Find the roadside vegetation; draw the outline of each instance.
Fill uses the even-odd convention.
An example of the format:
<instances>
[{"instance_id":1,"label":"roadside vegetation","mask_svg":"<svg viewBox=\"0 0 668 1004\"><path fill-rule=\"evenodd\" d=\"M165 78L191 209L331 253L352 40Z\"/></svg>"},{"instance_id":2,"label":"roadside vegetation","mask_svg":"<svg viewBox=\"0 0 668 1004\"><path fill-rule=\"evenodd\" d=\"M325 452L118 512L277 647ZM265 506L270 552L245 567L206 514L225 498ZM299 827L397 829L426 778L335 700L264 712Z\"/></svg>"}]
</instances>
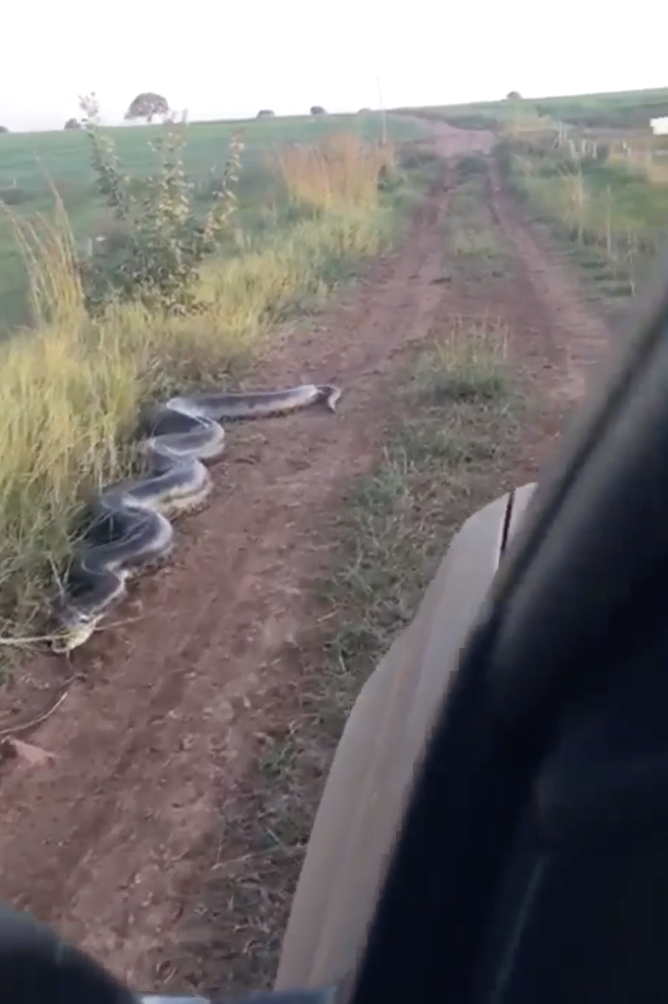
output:
<instances>
[{"instance_id":1,"label":"roadside vegetation","mask_svg":"<svg viewBox=\"0 0 668 1004\"><path fill-rule=\"evenodd\" d=\"M393 146L369 142L354 132L329 133L313 144L289 145L263 151L264 169L273 180L272 198L253 203L244 192L244 137L231 135L221 166L210 174L205 195L186 173L185 156L191 128L172 122L151 132L156 172L148 176L128 174L117 155L110 130L99 128L93 101L76 139L86 141L99 193L107 208L107 226L100 242L82 254L65 205L54 187L51 211L26 213L6 204L3 211L29 276L31 322L0 343L0 418L3 449L0 458L0 606L4 639L28 634L71 548L73 531L82 502L101 486L127 474L134 462L130 441L141 405L180 386L224 386L239 375L261 348L270 326L287 320L301 308L319 301L338 283L348 277L359 260L376 254L392 237L399 210L410 200L410 188L397 165Z\"/></svg>"},{"instance_id":2,"label":"roadside vegetation","mask_svg":"<svg viewBox=\"0 0 668 1004\"><path fill-rule=\"evenodd\" d=\"M191 976L190 989L204 994L271 986L294 888L326 775L349 712L365 680L401 630L407 626L452 537L469 514L511 486L524 404L507 355L509 331L496 315L477 318L453 317L439 319L419 349L409 348L395 379L393 414L373 469L351 486L335 529L334 559L326 579L317 584L321 612L309 647L300 652L301 678L266 695L267 705L282 709L262 734L255 767L225 806L225 852L210 875L198 915L212 932L225 931L224 945L215 934L205 952L199 943L177 963L179 987L186 972ZM483 279L504 266L504 255L479 197L483 175L472 157L451 197L443 227L443 275ZM225 986L216 982L224 971Z\"/></svg>"},{"instance_id":3,"label":"roadside vegetation","mask_svg":"<svg viewBox=\"0 0 668 1004\"><path fill-rule=\"evenodd\" d=\"M606 301L635 296L640 282L665 238L665 221L668 216L668 169L664 137L645 136L642 142L618 137L615 141L600 139L595 133L583 134L549 118L527 123L524 129L506 127L497 151L500 165L512 190L528 205L534 217L543 222L570 247L572 259L595 284Z\"/></svg>"}]
</instances>

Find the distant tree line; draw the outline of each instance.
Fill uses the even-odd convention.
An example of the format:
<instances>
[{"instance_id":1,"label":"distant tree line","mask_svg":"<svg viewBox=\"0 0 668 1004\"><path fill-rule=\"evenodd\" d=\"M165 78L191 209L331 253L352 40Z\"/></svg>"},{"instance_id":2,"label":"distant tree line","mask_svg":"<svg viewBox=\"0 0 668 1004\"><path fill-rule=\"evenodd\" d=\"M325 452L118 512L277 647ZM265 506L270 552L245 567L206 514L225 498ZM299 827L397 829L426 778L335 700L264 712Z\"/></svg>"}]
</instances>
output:
<instances>
[{"instance_id":1,"label":"distant tree line","mask_svg":"<svg viewBox=\"0 0 668 1004\"><path fill-rule=\"evenodd\" d=\"M131 101L124 116L125 121L132 121L145 120L148 125L158 116L170 116L170 106L165 96L157 92L141 92ZM69 130L82 129L82 122L73 117L65 122L64 129ZM309 113L312 117L327 115L326 109L320 105L314 105L309 108ZM258 110L257 119L273 118L276 114L274 110L269 108L265 108ZM0 132L8 132L7 128L0 125Z\"/></svg>"}]
</instances>

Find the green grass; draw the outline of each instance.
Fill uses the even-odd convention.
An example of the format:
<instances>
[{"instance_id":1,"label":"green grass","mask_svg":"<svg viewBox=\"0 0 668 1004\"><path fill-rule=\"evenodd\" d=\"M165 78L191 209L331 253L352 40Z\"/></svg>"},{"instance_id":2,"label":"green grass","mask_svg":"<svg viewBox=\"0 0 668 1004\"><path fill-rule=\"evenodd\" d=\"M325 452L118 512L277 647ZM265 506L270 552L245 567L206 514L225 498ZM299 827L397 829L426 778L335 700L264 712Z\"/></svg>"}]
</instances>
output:
<instances>
[{"instance_id":1,"label":"green grass","mask_svg":"<svg viewBox=\"0 0 668 1004\"><path fill-rule=\"evenodd\" d=\"M223 169L231 134L241 127L245 144L243 170L238 192L245 231L271 225L271 214L286 201L282 180L272 161L273 149L287 143L313 143L339 132L353 133L365 141L378 140L382 134L382 121L377 113L352 116L335 115L319 118L301 117L268 119L237 123L201 123L188 126L188 140L183 159L188 178L205 190L207 178ZM52 203L52 186L59 192L77 242L82 248L86 238L106 231L113 221L98 192L90 161L88 141L82 131L66 130L44 133L12 133L0 135L0 200L9 203L13 212L27 218L48 210ZM27 279L25 266L14 239L12 226L5 214L0 213L0 334L27 319ZM113 137L122 169L131 177L144 177L157 169L157 156L148 143L160 135L161 125L119 127L102 131ZM423 135L419 126L398 116L388 116L388 136L392 142L412 139Z\"/></svg>"},{"instance_id":2,"label":"green grass","mask_svg":"<svg viewBox=\"0 0 668 1004\"><path fill-rule=\"evenodd\" d=\"M470 279L483 280L505 275L509 266L508 249L501 239L498 227L493 219L485 193L487 170L485 158L479 156L463 158L458 165L459 182L451 196L443 224L446 244L448 251L446 269L448 278L458 272Z\"/></svg>"},{"instance_id":3,"label":"green grass","mask_svg":"<svg viewBox=\"0 0 668 1004\"><path fill-rule=\"evenodd\" d=\"M462 266L470 276L502 273L507 263L507 250L501 241L485 197L486 171L484 159L480 158L482 170L471 171L471 167L463 172L460 164L460 175L464 179L453 193L444 223L449 256L454 265Z\"/></svg>"},{"instance_id":4,"label":"green grass","mask_svg":"<svg viewBox=\"0 0 668 1004\"><path fill-rule=\"evenodd\" d=\"M496 494L516 422L516 402L512 376L506 359L507 333L500 322L477 323L454 320L445 329L433 331L430 345L417 354L401 382L399 414L375 472L360 481L350 496L348 511L343 521L346 541L340 567L333 572L327 591L328 600L336 607L340 626L329 643L332 659L353 668L358 681L385 651L398 629L411 617L424 588L435 572L450 539L469 511Z\"/></svg>"}]
</instances>

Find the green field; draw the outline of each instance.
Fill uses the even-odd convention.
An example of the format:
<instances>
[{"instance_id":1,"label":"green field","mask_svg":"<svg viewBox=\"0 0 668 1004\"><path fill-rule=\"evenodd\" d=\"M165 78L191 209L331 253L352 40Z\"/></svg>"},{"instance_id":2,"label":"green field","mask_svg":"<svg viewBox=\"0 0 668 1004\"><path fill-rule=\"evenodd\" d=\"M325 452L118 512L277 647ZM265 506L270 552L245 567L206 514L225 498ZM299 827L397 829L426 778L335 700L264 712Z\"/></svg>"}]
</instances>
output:
<instances>
[{"instance_id":1,"label":"green field","mask_svg":"<svg viewBox=\"0 0 668 1004\"><path fill-rule=\"evenodd\" d=\"M82 241L104 230L109 214L100 198L91 164L87 136L80 130L62 130L57 132L4 134L0 136L0 198L14 212L27 215L47 211L54 205L51 185L55 187L66 208L75 236ZM285 143L311 143L335 132L352 132L367 140L381 139L382 121L379 113L368 114L281 118L229 123L195 123L188 126L184 159L186 172L193 182L203 184L207 177L223 169L231 135L240 129L245 145L242 173L238 190L241 205L257 210L281 199L280 182L270 162L271 149ZM10 220L6 216L0 219L0 333L26 320L27 279L25 265L16 245ZM101 131L113 138L122 167L131 178L147 176L157 168L157 156L149 144L160 135L161 125L120 127ZM389 139L397 142L421 136L419 125L398 116L388 116L387 126Z\"/></svg>"},{"instance_id":2,"label":"green field","mask_svg":"<svg viewBox=\"0 0 668 1004\"><path fill-rule=\"evenodd\" d=\"M611 129L637 129L648 130L649 119L668 115L668 88L646 90L540 98L524 97L519 100L505 100L425 108L397 109L398 111L424 115L430 118L446 119L454 124L469 128L493 128L518 112L544 115L583 127Z\"/></svg>"},{"instance_id":3,"label":"green field","mask_svg":"<svg viewBox=\"0 0 668 1004\"><path fill-rule=\"evenodd\" d=\"M86 136L78 130L62 130L55 132L2 134L0 150L0 189L8 188L15 180L35 198L46 195L45 175L49 176L71 205L82 205L87 195L94 194L94 182ZM194 176L203 176L215 165L222 166L231 134L240 130L251 156L273 145L288 142L313 142L335 131L353 131L366 140L381 139L382 123L378 113L356 115L332 115L320 117L295 117L220 123L196 123L188 125L188 139L185 155L186 169ZM102 131L113 137L122 164L132 176L149 172L156 166L156 157L148 143L160 134L161 125L108 128ZM388 116L388 138L395 140L410 139L420 134L418 126L397 116Z\"/></svg>"}]
</instances>

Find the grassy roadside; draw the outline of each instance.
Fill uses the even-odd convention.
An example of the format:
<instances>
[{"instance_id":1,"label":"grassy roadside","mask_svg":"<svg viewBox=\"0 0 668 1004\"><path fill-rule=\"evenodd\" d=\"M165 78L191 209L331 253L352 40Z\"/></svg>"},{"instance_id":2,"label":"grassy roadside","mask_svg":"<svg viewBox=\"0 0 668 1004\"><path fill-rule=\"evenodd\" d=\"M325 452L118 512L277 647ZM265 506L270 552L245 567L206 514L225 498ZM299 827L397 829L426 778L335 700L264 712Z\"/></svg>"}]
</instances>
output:
<instances>
[{"instance_id":1,"label":"grassy roadside","mask_svg":"<svg viewBox=\"0 0 668 1004\"><path fill-rule=\"evenodd\" d=\"M224 808L224 850L210 876L196 916L214 933L210 944L183 945L184 958L177 960L175 984L205 993L268 987L275 972L281 940L304 851L326 775L343 726L361 686L395 636L409 622L452 537L469 514L510 486L522 403L506 358L507 331L500 320L491 317L477 321L456 318L438 323L419 351L410 353L396 379L393 415L373 471L351 486L331 544L333 562L327 578L317 585L318 633L299 654L300 677L279 685L265 700L276 709L269 725L263 720L260 751L253 770ZM456 225L446 224L444 235L445 260L478 277L497 266L497 247L490 248L493 234L477 246L461 235L478 231L471 221L479 205L469 181L458 191Z\"/></svg>"},{"instance_id":2,"label":"grassy roadside","mask_svg":"<svg viewBox=\"0 0 668 1004\"><path fill-rule=\"evenodd\" d=\"M199 312L169 318L132 305L111 307L97 320L87 314L65 210L58 206L54 219L37 218L22 230L33 293L36 329L20 331L0 346L0 434L4 446L0 458L0 611L3 636L26 635L43 606L48 572L61 566L70 548L73 523L82 500L100 487L127 474L134 460L128 441L142 403L176 389L195 385L224 386L256 357L271 326L321 299L365 257L376 255L392 236L406 189L394 167L392 149L363 145L355 138L319 147L288 150L279 164L288 203L276 209L278 227L237 232L237 251L207 263L201 274Z\"/></svg>"},{"instance_id":3,"label":"grassy roadside","mask_svg":"<svg viewBox=\"0 0 668 1004\"><path fill-rule=\"evenodd\" d=\"M506 138L498 148L499 164L512 190L526 203L536 219L546 225L567 250L573 263L609 306L635 296L656 252L663 243L668 200L668 187L656 161L641 163L626 154L622 157L607 145L592 140L583 146L573 141L560 148L548 134L530 139Z\"/></svg>"},{"instance_id":4,"label":"grassy roadside","mask_svg":"<svg viewBox=\"0 0 668 1004\"><path fill-rule=\"evenodd\" d=\"M326 596L340 624L326 645L333 667L346 667L352 678L352 698L356 695L366 672L387 649L396 632L412 618L423 591L437 569L452 536L471 511L499 492L517 422L519 405L506 359L507 333L500 321L474 322L459 319L431 332L429 343L415 356L398 381L399 409L376 470L352 490L343 526L342 559L326 588Z\"/></svg>"}]
</instances>

